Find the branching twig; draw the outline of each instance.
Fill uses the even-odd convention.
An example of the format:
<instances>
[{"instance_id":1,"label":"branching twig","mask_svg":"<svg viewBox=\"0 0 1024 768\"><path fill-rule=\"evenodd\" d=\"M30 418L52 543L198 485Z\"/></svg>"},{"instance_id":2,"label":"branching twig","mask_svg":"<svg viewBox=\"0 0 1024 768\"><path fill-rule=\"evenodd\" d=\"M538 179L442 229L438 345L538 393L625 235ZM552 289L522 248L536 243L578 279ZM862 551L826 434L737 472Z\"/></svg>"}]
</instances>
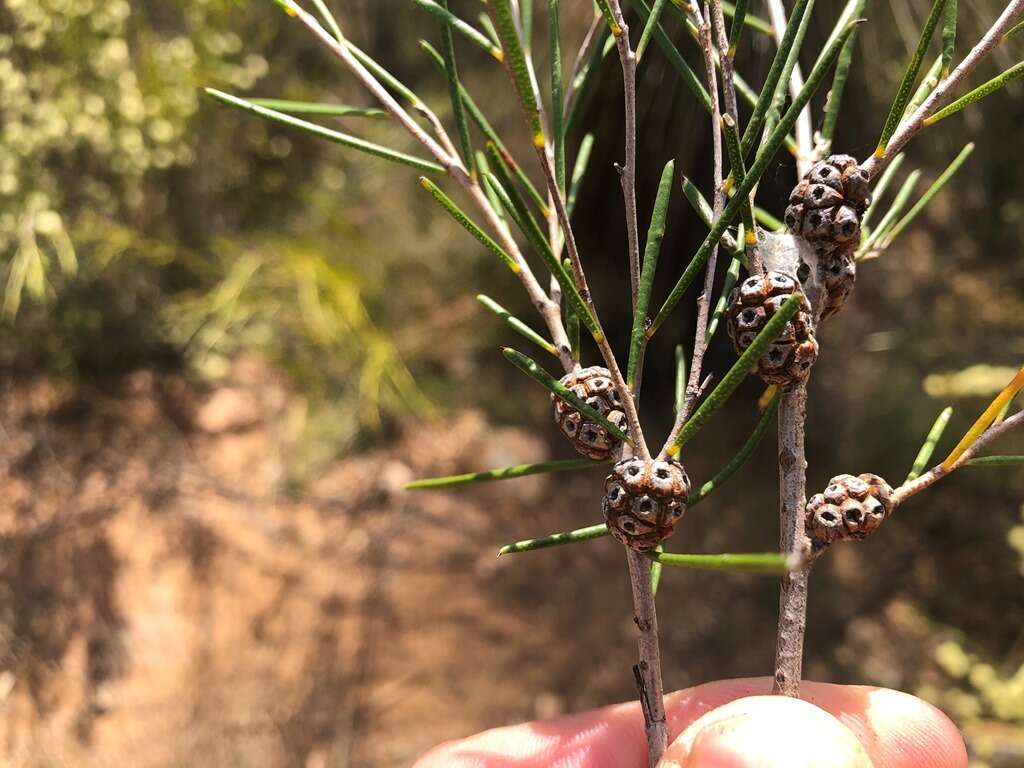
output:
<instances>
[{"instance_id":1,"label":"branching twig","mask_svg":"<svg viewBox=\"0 0 1024 768\"><path fill-rule=\"evenodd\" d=\"M952 72L938 84L932 92L914 112L900 124L881 154L876 153L866 160L862 165L867 174L872 177L884 168L924 126L923 120L934 112L950 94L952 90L964 80L984 57L999 45L1007 31L1011 28L1015 20L1024 10L1024 0L1011 0L992 26Z\"/></svg>"},{"instance_id":2,"label":"branching twig","mask_svg":"<svg viewBox=\"0 0 1024 768\"><path fill-rule=\"evenodd\" d=\"M619 0L610 0L610 6L614 15L618 29L614 34L623 74L624 96L625 150L625 164L620 170L620 182L622 187L625 207L632 303L632 308L636 306L639 285L640 265L636 194L636 57L629 40L629 29L625 22L620 5Z\"/></svg>"},{"instance_id":3,"label":"branching twig","mask_svg":"<svg viewBox=\"0 0 1024 768\"><path fill-rule=\"evenodd\" d=\"M989 428L962 454L950 465L940 464L921 476L897 488L894 493L894 499L896 503L901 503L912 496L926 489L942 478L955 471L969 462L973 458L988 444L999 437L1024 423L1024 410Z\"/></svg>"},{"instance_id":4,"label":"branching twig","mask_svg":"<svg viewBox=\"0 0 1024 768\"><path fill-rule=\"evenodd\" d=\"M452 150L446 150L426 132L355 57L347 46L338 42L313 16L293 3L290 8L298 20L312 32L381 103L390 114L421 144L434 156L456 182L460 184L481 211L488 225L497 235L502 246L520 267L518 275L531 300L546 324L564 369L569 372L574 366L569 341L562 322L560 306L549 297L532 272L507 226L495 213L481 187L470 176L454 151L454 147L439 120L426 105L421 103L416 106L417 111L425 117L437 133L443 144Z\"/></svg>"},{"instance_id":5,"label":"branching twig","mask_svg":"<svg viewBox=\"0 0 1024 768\"><path fill-rule=\"evenodd\" d=\"M784 575L781 585L773 693L796 697L799 693L806 622L807 594L809 564L805 562L809 544L804 528L804 509L806 505L806 463L804 441L806 410L806 385L802 383L782 393L778 416L778 434L780 489L780 551L789 554L796 561L803 563L799 569Z\"/></svg>"}]
</instances>

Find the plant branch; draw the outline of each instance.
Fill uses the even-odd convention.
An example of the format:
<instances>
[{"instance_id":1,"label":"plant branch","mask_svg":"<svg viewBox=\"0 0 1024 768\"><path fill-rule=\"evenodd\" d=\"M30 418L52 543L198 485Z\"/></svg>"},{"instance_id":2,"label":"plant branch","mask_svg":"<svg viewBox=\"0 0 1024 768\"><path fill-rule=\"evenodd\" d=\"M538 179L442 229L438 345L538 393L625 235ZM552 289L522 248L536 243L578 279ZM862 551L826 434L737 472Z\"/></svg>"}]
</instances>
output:
<instances>
[{"instance_id":1,"label":"plant branch","mask_svg":"<svg viewBox=\"0 0 1024 768\"><path fill-rule=\"evenodd\" d=\"M975 68L980 61L1001 43L1017 17L1024 11L1024 0L1011 0L991 27L954 70L946 78L942 79L932 92L911 115L900 123L881 154L875 153L861 165L871 178L884 168L925 125L924 120L934 112L950 94Z\"/></svg>"},{"instance_id":2,"label":"plant branch","mask_svg":"<svg viewBox=\"0 0 1024 768\"><path fill-rule=\"evenodd\" d=\"M895 490L893 498L896 503L900 503L929 487L939 480L966 465L987 445L996 439L1024 423L1024 410L989 428L974 442L950 464L943 463L936 466L928 472L913 480L902 485Z\"/></svg>"},{"instance_id":3,"label":"plant branch","mask_svg":"<svg viewBox=\"0 0 1024 768\"><path fill-rule=\"evenodd\" d=\"M801 566L782 577L777 635L773 693L794 697L799 697L806 618L808 581L810 565L805 556L809 549L809 541L804 530L804 511L806 504L806 462L804 441L806 410L806 384L801 383L782 393L778 421L779 472L780 476L780 551L787 554Z\"/></svg>"},{"instance_id":4,"label":"plant branch","mask_svg":"<svg viewBox=\"0 0 1024 768\"><path fill-rule=\"evenodd\" d=\"M625 22L619 0L610 0L609 4L615 19L617 27L613 32L622 70L624 90L625 154L625 164L620 170L620 181L623 193L625 207L632 303L632 307L636 308L640 274L639 242L637 216L636 187L636 57L629 40L629 29Z\"/></svg>"},{"instance_id":5,"label":"plant branch","mask_svg":"<svg viewBox=\"0 0 1024 768\"><path fill-rule=\"evenodd\" d=\"M639 663L634 669L637 679L641 704L644 716L648 750L648 768L656 768L667 746L667 725L664 703L655 601L651 581L651 562L642 554L626 547L634 605L634 621L639 631L638 647Z\"/></svg>"}]
</instances>

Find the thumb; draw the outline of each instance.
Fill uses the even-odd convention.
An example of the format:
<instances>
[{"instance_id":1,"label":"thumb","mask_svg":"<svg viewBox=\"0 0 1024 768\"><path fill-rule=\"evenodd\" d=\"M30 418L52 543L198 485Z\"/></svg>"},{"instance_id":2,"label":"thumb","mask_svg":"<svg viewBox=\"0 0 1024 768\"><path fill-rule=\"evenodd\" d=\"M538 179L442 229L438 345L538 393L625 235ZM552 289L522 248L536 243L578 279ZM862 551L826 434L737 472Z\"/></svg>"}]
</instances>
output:
<instances>
[{"instance_id":1,"label":"thumb","mask_svg":"<svg viewBox=\"0 0 1024 768\"><path fill-rule=\"evenodd\" d=\"M691 724L670 746L659 764L660 768L871 768L872 763L864 749L850 730L832 715L808 702L782 696L754 696L735 700L709 712Z\"/></svg>"}]
</instances>

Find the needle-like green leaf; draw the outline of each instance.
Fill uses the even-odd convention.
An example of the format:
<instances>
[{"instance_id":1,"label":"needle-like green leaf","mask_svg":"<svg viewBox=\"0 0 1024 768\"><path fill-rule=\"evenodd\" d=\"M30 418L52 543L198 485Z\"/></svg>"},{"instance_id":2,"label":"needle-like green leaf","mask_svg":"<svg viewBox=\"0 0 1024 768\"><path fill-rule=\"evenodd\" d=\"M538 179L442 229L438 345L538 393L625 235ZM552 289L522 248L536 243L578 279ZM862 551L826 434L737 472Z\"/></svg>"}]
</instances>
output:
<instances>
[{"instance_id":1,"label":"needle-like green leaf","mask_svg":"<svg viewBox=\"0 0 1024 768\"><path fill-rule=\"evenodd\" d=\"M474 44L501 62L503 57L501 48L494 45L490 39L471 25L453 14L448 9L446 0L412 0L415 4L441 19L443 24L458 32Z\"/></svg>"},{"instance_id":2,"label":"needle-like green leaf","mask_svg":"<svg viewBox=\"0 0 1024 768\"><path fill-rule=\"evenodd\" d=\"M741 141L736 124L730 115L724 113L721 118L722 129L730 165L733 183L742 183L746 173L745 163L741 151ZM742 206L740 218L745 230L745 236L752 239L753 244L757 243L757 238L752 209L748 197Z\"/></svg>"},{"instance_id":3,"label":"needle-like green leaf","mask_svg":"<svg viewBox=\"0 0 1024 768\"><path fill-rule=\"evenodd\" d=\"M674 413L678 414L684 406L687 382L687 366L685 350L681 344L677 344L675 348L675 354L676 370L674 396Z\"/></svg>"},{"instance_id":4,"label":"needle-like green leaf","mask_svg":"<svg viewBox=\"0 0 1024 768\"><path fill-rule=\"evenodd\" d=\"M791 318L796 314L805 298L802 293L794 293L775 313L743 353L681 429L668 452L670 456L678 456L681 448L698 432L715 412L722 407L738 386L747 376L758 360L772 342L780 335Z\"/></svg>"},{"instance_id":5,"label":"needle-like green leaf","mask_svg":"<svg viewBox=\"0 0 1024 768\"><path fill-rule=\"evenodd\" d=\"M513 349L507 347L502 349L503 356L515 366L542 385L573 408L591 420L596 422L605 428L613 436L632 446L632 442L626 433L585 402L573 392L541 367L529 357Z\"/></svg>"},{"instance_id":6,"label":"needle-like green leaf","mask_svg":"<svg viewBox=\"0 0 1024 768\"><path fill-rule=\"evenodd\" d=\"M563 96L563 77L560 38L559 11L559 0L548 0L548 29L551 76L551 105L553 150L555 177L560 193L564 198L566 192L565 128Z\"/></svg>"},{"instance_id":7,"label":"needle-like green leaf","mask_svg":"<svg viewBox=\"0 0 1024 768\"><path fill-rule=\"evenodd\" d=\"M665 233L665 227L670 201L675 165L673 160L669 160L664 167L659 184L647 236L634 314L627 371L627 386L632 390L641 372L643 354L647 339L646 332L647 315L656 268L661 246Z\"/></svg>"},{"instance_id":8,"label":"needle-like green leaf","mask_svg":"<svg viewBox=\"0 0 1024 768\"><path fill-rule=\"evenodd\" d=\"M778 120L786 99L793 70L795 69L812 14L816 0L809 0L785 62L781 76L775 87L775 91L765 121L765 131L769 133Z\"/></svg>"},{"instance_id":9,"label":"needle-like green leaf","mask_svg":"<svg viewBox=\"0 0 1024 768\"><path fill-rule=\"evenodd\" d=\"M663 568L661 562L652 562L650 570L651 589L654 596L656 596L660 585L661 577ZM655 550L655 552L660 554L664 551L662 546L660 544Z\"/></svg>"},{"instance_id":10,"label":"needle-like green leaf","mask_svg":"<svg viewBox=\"0 0 1024 768\"><path fill-rule=\"evenodd\" d=\"M694 72L658 22L655 22L652 26L654 38L672 66L690 91L694 94L707 112L711 112L711 102L710 97L701 80ZM644 0L635 0L635 8L643 21L648 21L652 18L651 9Z\"/></svg>"},{"instance_id":11,"label":"needle-like green leaf","mask_svg":"<svg viewBox=\"0 0 1024 768\"><path fill-rule=\"evenodd\" d=\"M608 0L594 0L605 19L607 25L612 34L617 37L623 32L617 23L613 12Z\"/></svg>"},{"instance_id":12,"label":"needle-like green leaf","mask_svg":"<svg viewBox=\"0 0 1024 768\"><path fill-rule=\"evenodd\" d=\"M1018 455L992 455L994 456L979 457L968 460L964 466L990 467L997 466L1007 466L1024 464L1024 456Z\"/></svg>"},{"instance_id":13,"label":"needle-like green leaf","mask_svg":"<svg viewBox=\"0 0 1024 768\"><path fill-rule=\"evenodd\" d=\"M588 168L594 141L594 133L588 133L582 139L574 164L566 204L567 215L571 217L575 207L581 185Z\"/></svg>"},{"instance_id":14,"label":"needle-like green leaf","mask_svg":"<svg viewBox=\"0 0 1024 768\"><path fill-rule=\"evenodd\" d=\"M713 311L706 333L706 343L710 343L717 330L721 319L727 307L729 296L738 281L743 253L742 249L734 251L724 279L722 289Z\"/></svg>"},{"instance_id":15,"label":"needle-like green leaf","mask_svg":"<svg viewBox=\"0 0 1024 768\"><path fill-rule=\"evenodd\" d=\"M510 213L520 226L535 251L545 262L549 270L558 282L564 296L572 304L574 311L596 340L599 336L600 332L596 321L582 298L571 274L556 255L542 230L530 213L518 192L512 184L511 178L501 156L490 142L487 147L489 162L497 173L497 180L499 184L498 195L511 204Z\"/></svg>"},{"instance_id":16,"label":"needle-like green leaf","mask_svg":"<svg viewBox=\"0 0 1024 768\"><path fill-rule=\"evenodd\" d=\"M957 31L958 0L947 0L944 10L942 37L941 72L941 79L947 77L950 71L952 62L954 56Z\"/></svg>"},{"instance_id":17,"label":"needle-like green leaf","mask_svg":"<svg viewBox=\"0 0 1024 768\"><path fill-rule=\"evenodd\" d=\"M763 439L777 411L781 395L777 391L760 417L754 430L736 455L710 480L704 483L696 493L691 495L689 503L690 508L712 493L732 477L749 459Z\"/></svg>"},{"instance_id":18,"label":"needle-like green leaf","mask_svg":"<svg viewBox=\"0 0 1024 768\"><path fill-rule=\"evenodd\" d=\"M360 63L378 80L393 92L401 97L413 107L422 103L418 96L409 88L356 45L346 40L345 44Z\"/></svg>"},{"instance_id":19,"label":"needle-like green leaf","mask_svg":"<svg viewBox=\"0 0 1024 768\"><path fill-rule=\"evenodd\" d=\"M388 113L380 109L342 105L268 98L249 98L249 102L255 105L290 114L309 114L327 116L350 117L365 117L376 118L387 117Z\"/></svg>"},{"instance_id":20,"label":"needle-like green leaf","mask_svg":"<svg viewBox=\"0 0 1024 768\"><path fill-rule=\"evenodd\" d=\"M311 1L327 25L329 29L339 43L344 43L344 37L338 24L336 19L330 11L324 0L311 0Z\"/></svg>"},{"instance_id":21,"label":"needle-like green leaf","mask_svg":"<svg viewBox=\"0 0 1024 768\"><path fill-rule=\"evenodd\" d=\"M416 480L406 484L406 490L429 490L478 483L518 478L536 474L566 472L603 466L608 462L596 462L589 459L570 459L532 464L526 464L480 472Z\"/></svg>"},{"instance_id":22,"label":"needle-like green leaf","mask_svg":"<svg viewBox=\"0 0 1024 768\"><path fill-rule=\"evenodd\" d=\"M600 538L608 535L607 525L603 523L571 531L557 533L538 538L525 540L503 546L498 552L499 556L512 553L516 553L536 550Z\"/></svg>"},{"instance_id":23,"label":"needle-like green leaf","mask_svg":"<svg viewBox=\"0 0 1024 768\"><path fill-rule=\"evenodd\" d=\"M664 552L651 552L646 555L652 561L668 566L702 570L709 570L727 572L737 572L770 575L781 575L787 572L788 555L777 553L751 554L684 554Z\"/></svg>"},{"instance_id":24,"label":"needle-like green leaf","mask_svg":"<svg viewBox=\"0 0 1024 768\"><path fill-rule=\"evenodd\" d=\"M574 310L572 304L567 298L563 296L563 315L565 319L565 324L566 334L569 340L572 357L574 361L578 363L581 359L580 336L580 322L579 317ZM569 259L565 259L562 264L568 274L571 272L571 263Z\"/></svg>"},{"instance_id":25,"label":"needle-like green leaf","mask_svg":"<svg viewBox=\"0 0 1024 768\"><path fill-rule=\"evenodd\" d=\"M881 207L881 203L888 188L894 179L906 156L900 153L892 160L883 172L873 190L871 202L862 218L861 225L862 232L866 235L870 233L870 222L874 215Z\"/></svg>"},{"instance_id":26,"label":"needle-like green leaf","mask_svg":"<svg viewBox=\"0 0 1024 768\"><path fill-rule=\"evenodd\" d=\"M704 224L710 229L713 224L713 210L710 204L697 187L685 174L681 179L681 187L685 197ZM728 232L724 232L721 238L721 244L731 252L735 252L738 246L735 238Z\"/></svg>"},{"instance_id":27,"label":"needle-like green leaf","mask_svg":"<svg viewBox=\"0 0 1024 768\"><path fill-rule=\"evenodd\" d=\"M923 120L925 126L929 126L962 110L966 107L980 100L1003 87L1010 82L1024 75L1024 61L1022 61L980 86Z\"/></svg>"},{"instance_id":28,"label":"needle-like green leaf","mask_svg":"<svg viewBox=\"0 0 1024 768\"><path fill-rule=\"evenodd\" d=\"M525 50L529 52L531 50L533 35L533 4L532 0L519 0L520 10L521 27L523 36L523 42Z\"/></svg>"},{"instance_id":29,"label":"needle-like green leaf","mask_svg":"<svg viewBox=\"0 0 1024 768\"><path fill-rule=\"evenodd\" d=\"M875 247L889 231L902 213L920 177L920 170L914 170L909 175L894 198L892 204L875 229L864 239L857 252L857 259L872 252Z\"/></svg>"},{"instance_id":30,"label":"needle-like green leaf","mask_svg":"<svg viewBox=\"0 0 1024 768\"><path fill-rule=\"evenodd\" d=\"M650 13L647 15L640 39L636 47L636 55L637 63L639 63L649 43L651 36L659 25L659 20L666 4L668 0L654 0Z\"/></svg>"},{"instance_id":31,"label":"needle-like green leaf","mask_svg":"<svg viewBox=\"0 0 1024 768\"><path fill-rule=\"evenodd\" d=\"M890 139L895 132L907 105L913 93L915 84L925 55L934 31L942 16L946 0L935 0L924 27L917 47L911 59L897 92L884 125L874 155L878 158L883 157L886 148Z\"/></svg>"},{"instance_id":32,"label":"needle-like green leaf","mask_svg":"<svg viewBox=\"0 0 1024 768\"><path fill-rule=\"evenodd\" d=\"M847 41L843 48L837 61L831 87L829 91L822 125L820 133L822 139L830 144L834 138L836 128L841 109L841 104L852 61L857 33L853 33ZM855 0L855 5L852 11L853 18L860 18L866 5L866 0Z\"/></svg>"},{"instance_id":33,"label":"needle-like green leaf","mask_svg":"<svg viewBox=\"0 0 1024 768\"><path fill-rule=\"evenodd\" d=\"M460 83L460 94L467 113L487 139L492 142L498 147L507 166L512 170L520 184L527 192L544 216L548 215L547 204L521 166L516 162L506 146L466 89ZM420 45L441 73L445 72L444 62L439 52L426 41L420 40Z\"/></svg>"},{"instance_id":34,"label":"needle-like green leaf","mask_svg":"<svg viewBox=\"0 0 1024 768\"><path fill-rule=\"evenodd\" d=\"M920 476L930 461L935 449L947 426L953 411L952 407L946 407L938 416L929 431L914 461L911 469L904 483L908 483Z\"/></svg>"},{"instance_id":35,"label":"needle-like green leaf","mask_svg":"<svg viewBox=\"0 0 1024 768\"><path fill-rule=\"evenodd\" d=\"M504 54L504 61L508 67L531 131L531 137L535 147L542 148L547 144L542 126L525 53L518 34L516 21L510 0L492 0L489 4Z\"/></svg>"},{"instance_id":36,"label":"needle-like green leaf","mask_svg":"<svg viewBox=\"0 0 1024 768\"><path fill-rule=\"evenodd\" d=\"M461 94L463 89L459 79L455 56L452 30L458 20L447 11L447 0L440 0L431 4L448 14L441 16L442 50L444 69L458 137L463 160L471 177L475 177L474 156L464 104ZM427 0L413 0L422 6Z\"/></svg>"},{"instance_id":37,"label":"needle-like green leaf","mask_svg":"<svg viewBox=\"0 0 1024 768\"><path fill-rule=\"evenodd\" d=\"M1004 43L1020 34L1020 33L1024 32L1024 20L1010 28L999 42Z\"/></svg>"},{"instance_id":38,"label":"needle-like green leaf","mask_svg":"<svg viewBox=\"0 0 1024 768\"><path fill-rule=\"evenodd\" d=\"M521 270L519 264L496 242L488 235L474 222L435 184L425 177L420 177L420 183L448 213L482 245L501 259L512 272L518 274Z\"/></svg>"},{"instance_id":39,"label":"needle-like green leaf","mask_svg":"<svg viewBox=\"0 0 1024 768\"><path fill-rule=\"evenodd\" d=\"M566 130L567 134L576 123L585 102L594 85L601 61L615 48L607 25L602 25L587 61L576 74L572 84L575 94L572 106L566 119Z\"/></svg>"},{"instance_id":40,"label":"needle-like green leaf","mask_svg":"<svg viewBox=\"0 0 1024 768\"><path fill-rule=\"evenodd\" d=\"M835 61L842 47L859 22L850 22L847 27L824 51L809 74L803 87L775 128L762 144L742 183L736 185L735 194L726 205L722 215L712 226L710 231L672 290L648 330L649 337L662 325L706 262L713 246L722 236L733 219L741 209L744 199L758 182L772 160L801 111L816 90Z\"/></svg>"},{"instance_id":41,"label":"needle-like green leaf","mask_svg":"<svg viewBox=\"0 0 1024 768\"><path fill-rule=\"evenodd\" d=\"M885 235L885 243L883 247L887 247L916 217L931 201L956 173L974 150L974 143L968 143L914 205Z\"/></svg>"},{"instance_id":42,"label":"needle-like green leaf","mask_svg":"<svg viewBox=\"0 0 1024 768\"><path fill-rule=\"evenodd\" d=\"M737 2L732 10L732 20L729 33L729 43L728 56L735 57L736 52L745 22L746 22L749 0L737 0Z\"/></svg>"},{"instance_id":43,"label":"needle-like green leaf","mask_svg":"<svg viewBox=\"0 0 1024 768\"><path fill-rule=\"evenodd\" d=\"M511 328L525 338L556 357L557 351L554 345L544 338L525 323L511 314L502 306L489 297L480 293L476 298L483 306L500 318Z\"/></svg>"},{"instance_id":44,"label":"needle-like green leaf","mask_svg":"<svg viewBox=\"0 0 1024 768\"><path fill-rule=\"evenodd\" d=\"M444 172L443 168L437 163L384 147L335 130L330 129L254 103L248 100L211 88L205 88L207 94L229 105L249 112L268 120L299 129L316 136L363 152L368 154L423 170Z\"/></svg>"},{"instance_id":45,"label":"needle-like green leaf","mask_svg":"<svg viewBox=\"0 0 1024 768\"><path fill-rule=\"evenodd\" d=\"M492 42L494 46L500 50L500 41L493 23L489 15L485 11L481 11L478 17L480 25L490 41Z\"/></svg>"},{"instance_id":46,"label":"needle-like green leaf","mask_svg":"<svg viewBox=\"0 0 1024 768\"><path fill-rule=\"evenodd\" d=\"M757 102L749 119L743 135L741 145L744 158L748 155L758 138L763 124L773 99L788 57L793 48L803 17L807 9L809 0L797 0L789 19L782 39L771 64Z\"/></svg>"}]
</instances>

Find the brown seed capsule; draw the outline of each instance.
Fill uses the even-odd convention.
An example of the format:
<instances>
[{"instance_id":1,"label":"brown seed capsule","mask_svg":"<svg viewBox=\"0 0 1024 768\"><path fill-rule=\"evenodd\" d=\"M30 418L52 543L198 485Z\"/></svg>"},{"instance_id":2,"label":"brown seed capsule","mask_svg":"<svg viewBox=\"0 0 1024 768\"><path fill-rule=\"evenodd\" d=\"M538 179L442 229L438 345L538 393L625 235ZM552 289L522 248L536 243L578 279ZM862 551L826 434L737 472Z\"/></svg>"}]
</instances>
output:
<instances>
[{"instance_id":1,"label":"brown seed capsule","mask_svg":"<svg viewBox=\"0 0 1024 768\"><path fill-rule=\"evenodd\" d=\"M856 277L856 270L852 255L860 239L860 221L870 201L868 176L853 157L846 155L833 155L815 164L793 190L784 218L787 226L792 233L804 237L819 257L819 279L825 284L826 296L821 318L831 316L842 307L853 288Z\"/></svg>"},{"instance_id":2,"label":"brown seed capsule","mask_svg":"<svg viewBox=\"0 0 1024 768\"><path fill-rule=\"evenodd\" d=\"M731 293L726 317L728 332L738 353L742 353L752 342L768 321L794 292L801 292L797 281L781 272L772 271L763 276L755 275L747 278ZM755 371L765 382L784 386L806 379L817 356L818 346L814 335L809 304L804 297L803 305L758 361Z\"/></svg>"},{"instance_id":3,"label":"brown seed capsule","mask_svg":"<svg viewBox=\"0 0 1024 768\"><path fill-rule=\"evenodd\" d=\"M690 488L690 481L682 465L674 460L661 460L645 461L636 457L617 462L605 482L605 495L602 501L602 509L610 532L617 540L637 551L650 551L673 533L687 506Z\"/></svg>"},{"instance_id":4,"label":"brown seed capsule","mask_svg":"<svg viewBox=\"0 0 1024 768\"><path fill-rule=\"evenodd\" d=\"M556 396L552 395L555 421L559 429L580 454L598 461L608 460L622 442L609 433L606 427L590 419ZM594 366L574 371L566 375L559 381L609 421L625 431L626 421L619 395L612 384L609 371L602 367Z\"/></svg>"},{"instance_id":5,"label":"brown seed capsule","mask_svg":"<svg viewBox=\"0 0 1024 768\"><path fill-rule=\"evenodd\" d=\"M833 477L824 491L811 497L806 506L805 526L807 534L817 548L821 549L838 540L862 539L877 529L892 512L896 505L891 486L877 474L865 473L857 477L846 474Z\"/></svg>"}]
</instances>

